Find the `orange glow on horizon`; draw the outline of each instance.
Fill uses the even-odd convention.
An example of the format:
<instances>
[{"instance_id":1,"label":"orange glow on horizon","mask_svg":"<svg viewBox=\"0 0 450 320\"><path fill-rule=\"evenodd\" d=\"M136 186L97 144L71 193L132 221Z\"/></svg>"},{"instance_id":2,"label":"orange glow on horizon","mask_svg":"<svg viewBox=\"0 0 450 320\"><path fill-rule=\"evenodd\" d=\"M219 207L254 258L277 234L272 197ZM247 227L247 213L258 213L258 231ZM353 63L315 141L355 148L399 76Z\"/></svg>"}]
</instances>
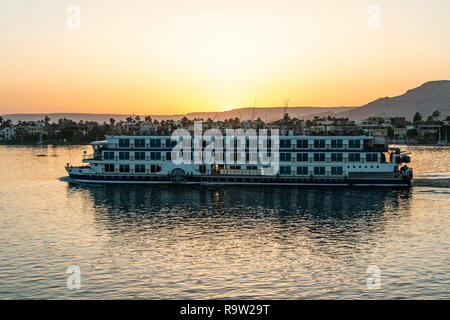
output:
<instances>
[{"instance_id":1,"label":"orange glow on horizon","mask_svg":"<svg viewBox=\"0 0 450 320\"><path fill-rule=\"evenodd\" d=\"M224 2L197 0L188 3L177 0L164 2L138 0L131 5L125 1L80 2L81 21L80 30L67 30L66 25L66 8L72 2L48 0L46 5L30 4L24 0L8 1L0 3L0 38L2 51L0 55L0 113L36 113L69 112L170 115L208 111L226 111L237 108L252 107L256 97L258 107L282 106L286 97L290 98L289 106L359 106L381 97L399 95L428 81L450 79L450 49L448 21L449 1L437 0L433 5L414 0L403 3L381 2L382 23L380 31L366 28L366 6L355 0L343 2L324 0L321 4L307 1L269 1L264 3L254 0ZM411 2L407 15L403 9Z\"/></svg>"}]
</instances>

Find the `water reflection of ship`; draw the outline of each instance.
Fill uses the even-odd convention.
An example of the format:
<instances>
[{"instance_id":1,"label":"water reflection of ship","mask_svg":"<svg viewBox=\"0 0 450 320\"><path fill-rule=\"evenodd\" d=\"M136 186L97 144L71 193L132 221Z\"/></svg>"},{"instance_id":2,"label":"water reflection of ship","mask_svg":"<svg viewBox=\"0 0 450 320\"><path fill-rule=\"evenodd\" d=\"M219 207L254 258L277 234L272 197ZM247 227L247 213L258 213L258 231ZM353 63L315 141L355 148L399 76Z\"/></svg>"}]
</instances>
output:
<instances>
[{"instance_id":1,"label":"water reflection of ship","mask_svg":"<svg viewBox=\"0 0 450 320\"><path fill-rule=\"evenodd\" d=\"M277 188L273 189L233 187L220 187L148 186L96 186L70 185L68 190L75 193L80 192L85 193L84 199L88 199L98 219L108 224L114 230L130 227L133 233L140 223L150 226L163 227L173 227L178 224L210 226L221 224L240 226L244 224L248 227L257 227L263 224L276 224L280 227L289 226L311 229L327 227L345 230L351 233L360 228L377 228L408 211L410 194L408 190L359 189L330 189L326 188L300 189ZM202 221L193 221L198 218Z\"/></svg>"}]
</instances>

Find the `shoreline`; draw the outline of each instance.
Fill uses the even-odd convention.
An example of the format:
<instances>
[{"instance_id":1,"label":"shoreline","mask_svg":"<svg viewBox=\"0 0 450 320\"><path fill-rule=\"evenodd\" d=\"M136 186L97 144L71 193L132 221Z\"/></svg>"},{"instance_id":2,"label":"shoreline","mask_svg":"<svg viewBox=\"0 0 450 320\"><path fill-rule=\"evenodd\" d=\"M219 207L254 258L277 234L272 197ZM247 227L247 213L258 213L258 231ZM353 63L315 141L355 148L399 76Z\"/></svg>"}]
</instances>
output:
<instances>
[{"instance_id":1,"label":"shoreline","mask_svg":"<svg viewBox=\"0 0 450 320\"><path fill-rule=\"evenodd\" d=\"M0 146L81 146L90 145L90 142L85 142L77 143L73 144L65 142L56 142L58 141L52 142L44 142L41 144L36 143L38 142L18 142L16 141L12 142L0 141Z\"/></svg>"}]
</instances>

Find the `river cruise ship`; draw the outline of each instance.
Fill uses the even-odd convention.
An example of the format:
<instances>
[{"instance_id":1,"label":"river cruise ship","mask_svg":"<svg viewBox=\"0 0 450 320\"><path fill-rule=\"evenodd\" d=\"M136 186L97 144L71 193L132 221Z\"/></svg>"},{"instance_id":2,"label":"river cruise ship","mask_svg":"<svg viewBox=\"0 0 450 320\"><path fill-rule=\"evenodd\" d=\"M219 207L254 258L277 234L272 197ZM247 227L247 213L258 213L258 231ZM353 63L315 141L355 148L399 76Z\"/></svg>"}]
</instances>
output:
<instances>
[{"instance_id":1,"label":"river cruise ship","mask_svg":"<svg viewBox=\"0 0 450 320\"><path fill-rule=\"evenodd\" d=\"M299 186L360 186L409 187L413 176L412 169L405 164L410 162L409 155L397 148L389 148L384 138L369 136L279 136L279 145L276 152L277 168L270 174L264 171L264 164L248 162L250 153L248 139L244 151L246 160L239 163L216 163L204 162L178 163L173 162L174 148L178 142L173 140L170 136L139 136L121 135L123 136L106 136L106 140L92 142L93 154L85 153L82 160L85 166L74 166L68 163L66 169L70 177L69 181L84 183L107 184L167 184L214 185ZM200 154L205 150L207 143L203 141ZM272 150L269 142L266 146L269 154Z\"/></svg>"}]
</instances>

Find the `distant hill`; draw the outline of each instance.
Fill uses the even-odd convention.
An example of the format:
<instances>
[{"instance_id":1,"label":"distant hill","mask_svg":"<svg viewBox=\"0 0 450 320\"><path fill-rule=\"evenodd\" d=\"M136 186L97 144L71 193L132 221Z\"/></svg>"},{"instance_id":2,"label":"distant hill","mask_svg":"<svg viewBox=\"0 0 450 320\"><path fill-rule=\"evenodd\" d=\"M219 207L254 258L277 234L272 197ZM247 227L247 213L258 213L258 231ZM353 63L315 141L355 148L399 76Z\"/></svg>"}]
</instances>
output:
<instances>
[{"instance_id":1,"label":"distant hill","mask_svg":"<svg viewBox=\"0 0 450 320\"><path fill-rule=\"evenodd\" d=\"M408 120L412 120L415 113L419 112L425 120L433 111L438 110L441 112L441 119L450 115L450 81L446 80L440 81L433 81L427 82L416 88L409 90L402 95L394 97L387 97L378 99L360 107L337 114L340 117L347 117L352 120L360 120L375 116L387 118L390 117L404 117Z\"/></svg>"},{"instance_id":2,"label":"distant hill","mask_svg":"<svg viewBox=\"0 0 450 320\"><path fill-rule=\"evenodd\" d=\"M290 107L286 109L290 117L295 117L301 119L310 119L316 116L324 117L328 116L339 117L344 117L354 120L361 120L376 116L385 118L394 117L404 117L408 120L412 120L413 116L417 112L421 113L424 118L430 115L433 111L438 110L442 113L441 119L450 115L450 81L446 80L427 82L416 88L409 90L404 94L399 96L381 98L359 107ZM264 121L270 121L280 119L283 115L284 107L269 107L267 108L242 108L221 112L197 112L175 115L149 115L158 121L171 119L178 120L185 116L190 119L198 118L206 120L209 118L216 120L223 120L236 117L242 120L247 120L260 118ZM4 120L9 119L15 122L22 121L33 121L42 120L46 115L50 117L52 123L60 118L66 118L71 119L77 122L81 120L86 121L95 121L99 123L108 122L113 117L116 121L125 120L127 117L135 115L125 114L100 114L78 113L52 113L50 114L7 114L3 115ZM140 115L142 119L146 115Z\"/></svg>"}]
</instances>

